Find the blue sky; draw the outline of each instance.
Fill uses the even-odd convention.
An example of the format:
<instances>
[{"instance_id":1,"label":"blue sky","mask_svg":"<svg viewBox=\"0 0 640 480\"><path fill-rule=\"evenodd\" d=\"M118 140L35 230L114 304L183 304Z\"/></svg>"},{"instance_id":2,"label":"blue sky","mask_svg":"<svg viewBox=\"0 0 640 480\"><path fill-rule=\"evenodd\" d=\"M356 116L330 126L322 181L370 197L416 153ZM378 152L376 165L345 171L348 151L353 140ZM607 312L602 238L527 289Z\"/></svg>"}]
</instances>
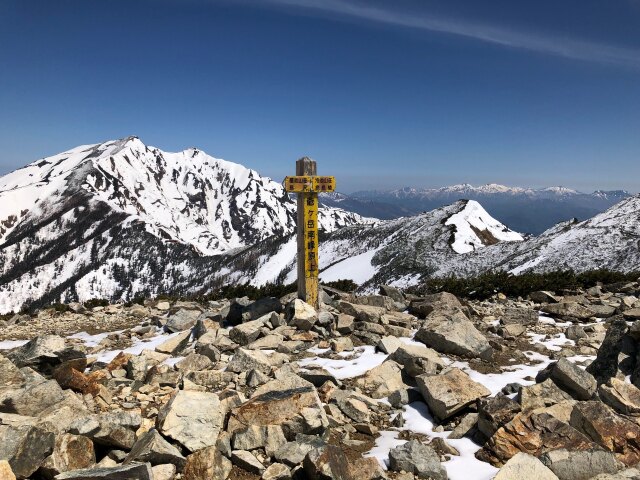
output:
<instances>
[{"instance_id":1,"label":"blue sky","mask_svg":"<svg viewBox=\"0 0 640 480\"><path fill-rule=\"evenodd\" d=\"M523 186L565 185L582 190L623 188L637 192L640 186L640 0L538 0L532 3L509 0L386 0L234 0L3 0L0 4L0 174L77 145L136 135L144 142L174 152L194 145L217 157L241 163L277 179L293 171L295 159L306 154L318 160L320 173L337 175L339 190L495 182Z\"/></svg>"}]
</instances>

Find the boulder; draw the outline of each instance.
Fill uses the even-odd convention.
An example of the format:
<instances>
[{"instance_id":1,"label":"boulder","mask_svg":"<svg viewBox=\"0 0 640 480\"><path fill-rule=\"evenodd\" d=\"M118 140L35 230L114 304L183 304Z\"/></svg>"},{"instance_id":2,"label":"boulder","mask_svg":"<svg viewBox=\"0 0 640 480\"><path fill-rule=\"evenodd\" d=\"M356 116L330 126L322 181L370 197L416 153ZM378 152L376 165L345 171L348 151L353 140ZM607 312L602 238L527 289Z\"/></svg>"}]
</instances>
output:
<instances>
[{"instance_id":1,"label":"boulder","mask_svg":"<svg viewBox=\"0 0 640 480\"><path fill-rule=\"evenodd\" d=\"M387 285L382 285L379 290L379 294L390 297L394 302L403 303L405 302L405 298L402 292L397 288Z\"/></svg>"},{"instance_id":2,"label":"boulder","mask_svg":"<svg viewBox=\"0 0 640 480\"><path fill-rule=\"evenodd\" d=\"M585 370L595 377L598 384L606 383L610 378L615 377L618 371L619 357L622 350L624 338L628 330L626 321L619 319L614 321L610 324L605 337L598 351L596 359Z\"/></svg>"},{"instance_id":3,"label":"boulder","mask_svg":"<svg viewBox=\"0 0 640 480\"><path fill-rule=\"evenodd\" d=\"M125 449L130 450L135 442L135 432L140 426L142 421L141 416L139 411L116 411L95 415L80 416L69 426L69 432L78 435L83 435L88 437L96 443L105 446Z\"/></svg>"},{"instance_id":4,"label":"boulder","mask_svg":"<svg viewBox=\"0 0 640 480\"><path fill-rule=\"evenodd\" d=\"M19 387L25 382L25 378L17 366L11 362L11 361L0 354L0 392L3 388L14 387Z\"/></svg>"},{"instance_id":5,"label":"boulder","mask_svg":"<svg viewBox=\"0 0 640 480\"><path fill-rule=\"evenodd\" d=\"M627 310L623 312L623 315L625 319L630 320L640 320L640 307L636 307Z\"/></svg>"},{"instance_id":6,"label":"boulder","mask_svg":"<svg viewBox=\"0 0 640 480\"><path fill-rule=\"evenodd\" d=\"M310 480L381 480L384 475L376 459L370 458L358 458L351 460L346 454L342 448L332 445L327 445L317 448L315 448L308 452L304 459L303 464L304 471Z\"/></svg>"},{"instance_id":7,"label":"boulder","mask_svg":"<svg viewBox=\"0 0 640 480\"><path fill-rule=\"evenodd\" d=\"M538 321L539 315L537 311L531 308L517 307L511 307L505 306L503 312L500 316L500 321L502 325L513 328L517 326L521 327L536 324Z\"/></svg>"},{"instance_id":8,"label":"boulder","mask_svg":"<svg viewBox=\"0 0 640 480\"><path fill-rule=\"evenodd\" d=\"M51 479L61 473L69 471L87 468L95 464L96 459L93 442L86 437L69 434L61 434L55 440L54 449L50 456L46 458L39 471L47 478Z\"/></svg>"},{"instance_id":9,"label":"boulder","mask_svg":"<svg viewBox=\"0 0 640 480\"><path fill-rule=\"evenodd\" d=\"M336 326L337 331L342 334L348 334L354 331L355 316L344 314L339 314Z\"/></svg>"},{"instance_id":10,"label":"boulder","mask_svg":"<svg viewBox=\"0 0 640 480\"><path fill-rule=\"evenodd\" d=\"M272 367L268 356L260 351L238 348L235 352L227 366L227 370L231 372L238 373L246 372L252 370L257 370L269 375Z\"/></svg>"},{"instance_id":11,"label":"boulder","mask_svg":"<svg viewBox=\"0 0 640 480\"><path fill-rule=\"evenodd\" d=\"M281 463L272 463L263 473L262 480L291 480L291 470L285 465Z\"/></svg>"},{"instance_id":12,"label":"boulder","mask_svg":"<svg viewBox=\"0 0 640 480\"><path fill-rule=\"evenodd\" d=\"M389 468L394 471L403 471L412 473L418 478L434 480L447 480L447 474L445 468L440 462L440 457L430 446L424 445L416 440L412 440L404 444L391 449L389 453Z\"/></svg>"},{"instance_id":13,"label":"boulder","mask_svg":"<svg viewBox=\"0 0 640 480\"><path fill-rule=\"evenodd\" d=\"M473 358L491 359L492 349L487 340L474 326L472 322L460 311L456 311L450 314L444 314L436 312L429 315L414 337L416 339L439 352Z\"/></svg>"},{"instance_id":14,"label":"boulder","mask_svg":"<svg viewBox=\"0 0 640 480\"><path fill-rule=\"evenodd\" d=\"M519 414L511 421L499 429L475 455L479 459L500 466L519 452L523 452L538 457L547 452L563 448L573 451L599 449L600 447L584 435L569 425L546 413L523 412Z\"/></svg>"},{"instance_id":15,"label":"boulder","mask_svg":"<svg viewBox=\"0 0 640 480\"><path fill-rule=\"evenodd\" d=\"M443 292L439 293L433 294L411 301L409 307L409 313L424 319L433 312L438 310L453 311L457 309L463 309L462 305L456 296L447 292Z\"/></svg>"},{"instance_id":16,"label":"boulder","mask_svg":"<svg viewBox=\"0 0 640 480\"><path fill-rule=\"evenodd\" d=\"M42 464L47 457L53 452L55 444L55 435L33 426L11 427L0 425L0 459L7 460L13 473L18 479L22 479L30 477Z\"/></svg>"},{"instance_id":17,"label":"boulder","mask_svg":"<svg viewBox=\"0 0 640 480\"><path fill-rule=\"evenodd\" d=\"M640 462L640 425L614 413L610 408L598 401L590 401L588 402L580 402L575 405L571 414L570 424L579 431L607 450L614 453L617 459L628 466L632 466Z\"/></svg>"},{"instance_id":18,"label":"boulder","mask_svg":"<svg viewBox=\"0 0 640 480\"><path fill-rule=\"evenodd\" d=\"M196 451L216 444L219 432L223 428L225 415L220 406L219 396L213 393L193 391L177 391L166 405L159 411L157 421L159 431L164 435L177 441L190 451Z\"/></svg>"},{"instance_id":19,"label":"boulder","mask_svg":"<svg viewBox=\"0 0 640 480\"><path fill-rule=\"evenodd\" d=\"M553 292L547 291L536 291L529 294L529 299L534 302L539 303L557 303L558 299Z\"/></svg>"},{"instance_id":20,"label":"boulder","mask_svg":"<svg viewBox=\"0 0 640 480\"><path fill-rule=\"evenodd\" d=\"M616 378L611 378L607 383L600 386L598 391L601 399L608 405L618 412L629 416L640 417L640 389L633 385L625 382Z\"/></svg>"},{"instance_id":21,"label":"boulder","mask_svg":"<svg viewBox=\"0 0 640 480\"><path fill-rule=\"evenodd\" d=\"M24 388L13 390L4 395L0 407L0 412L14 413L27 416L36 416L52 406L62 403L65 399L65 395L58 383L54 380L48 380L38 383L27 384Z\"/></svg>"},{"instance_id":22,"label":"boulder","mask_svg":"<svg viewBox=\"0 0 640 480\"><path fill-rule=\"evenodd\" d=\"M151 463L151 465L172 464L176 466L178 471L182 471L186 460L178 449L165 440L158 432L157 430L152 428L140 437L136 441L124 462L126 464L134 461Z\"/></svg>"},{"instance_id":23,"label":"boulder","mask_svg":"<svg viewBox=\"0 0 640 480\"><path fill-rule=\"evenodd\" d=\"M248 472L256 475L260 475L264 472L265 468L263 464L250 452L242 450L236 450L232 452L231 459L233 464Z\"/></svg>"},{"instance_id":24,"label":"boulder","mask_svg":"<svg viewBox=\"0 0 640 480\"><path fill-rule=\"evenodd\" d=\"M382 352L387 354L391 354L397 350L402 344L402 343L397 337L393 336L386 336L382 337L378 343L376 348Z\"/></svg>"},{"instance_id":25,"label":"boulder","mask_svg":"<svg viewBox=\"0 0 640 480\"><path fill-rule=\"evenodd\" d=\"M541 307L541 311L554 317L566 320L580 320L585 321L595 316L595 312L589 308L582 305L576 302L559 302L561 303L556 303L544 305Z\"/></svg>"},{"instance_id":26,"label":"boulder","mask_svg":"<svg viewBox=\"0 0 640 480\"><path fill-rule=\"evenodd\" d=\"M176 363L175 367L178 371L182 372L199 371L205 370L213 367L213 363L207 356L195 353L191 353L182 360Z\"/></svg>"},{"instance_id":27,"label":"boulder","mask_svg":"<svg viewBox=\"0 0 640 480\"><path fill-rule=\"evenodd\" d=\"M5 480L16 480L16 478L9 464L6 460L0 460L0 479Z\"/></svg>"},{"instance_id":28,"label":"boulder","mask_svg":"<svg viewBox=\"0 0 640 480\"><path fill-rule=\"evenodd\" d=\"M186 330L188 331L183 331L162 343L155 348L156 352L158 352L170 355L175 355L182 351L187 345L191 336L191 330Z\"/></svg>"},{"instance_id":29,"label":"boulder","mask_svg":"<svg viewBox=\"0 0 640 480\"><path fill-rule=\"evenodd\" d=\"M416 377L416 382L418 386L419 390L433 414L441 420L445 420L475 402L480 398L490 395L491 392L484 386L474 381L464 372L457 368L448 368L438 375L423 375Z\"/></svg>"},{"instance_id":30,"label":"boulder","mask_svg":"<svg viewBox=\"0 0 640 480\"><path fill-rule=\"evenodd\" d=\"M535 409L547 407L565 401L572 400L571 396L556 385L550 378L543 382L529 386L525 386L519 389L517 396L517 400L520 404L523 411L527 411Z\"/></svg>"},{"instance_id":31,"label":"boulder","mask_svg":"<svg viewBox=\"0 0 640 480\"><path fill-rule=\"evenodd\" d=\"M449 435L447 438L450 439L458 439L462 438L467 435L476 427L479 415L480 414L472 412L463 416L458 424Z\"/></svg>"},{"instance_id":32,"label":"boulder","mask_svg":"<svg viewBox=\"0 0 640 480\"><path fill-rule=\"evenodd\" d=\"M616 460L612 453L598 449L579 451L569 451L564 449L545 452L540 458L541 462L545 465L561 480L588 480L599 474L612 474L617 472L621 467L620 463Z\"/></svg>"},{"instance_id":33,"label":"boulder","mask_svg":"<svg viewBox=\"0 0 640 480\"><path fill-rule=\"evenodd\" d=\"M245 311L249 313L249 317L253 320L258 319L272 312L281 313L283 310L282 304L278 298L272 297L264 297L257 300L246 307Z\"/></svg>"},{"instance_id":34,"label":"boulder","mask_svg":"<svg viewBox=\"0 0 640 480\"><path fill-rule=\"evenodd\" d=\"M15 349L6 356L18 367L31 367L40 369L46 366L57 365L61 363L60 355L66 348L66 342L64 338L56 335L42 335L34 338L25 344Z\"/></svg>"},{"instance_id":35,"label":"boulder","mask_svg":"<svg viewBox=\"0 0 640 480\"><path fill-rule=\"evenodd\" d=\"M318 315L316 311L313 307L302 300L298 299L295 299L286 306L285 316L289 325L291 325L301 330L307 331L311 329L318 319Z\"/></svg>"},{"instance_id":36,"label":"boulder","mask_svg":"<svg viewBox=\"0 0 640 480\"><path fill-rule=\"evenodd\" d=\"M488 439L501 427L510 421L520 412L521 408L519 404L505 395L498 393L495 397L487 398L482 398L478 400L478 423L477 421L478 430Z\"/></svg>"},{"instance_id":37,"label":"boulder","mask_svg":"<svg viewBox=\"0 0 640 480\"><path fill-rule=\"evenodd\" d=\"M214 446L210 446L197 451L187 457L183 473L183 480L226 480L232 469L232 465L231 461L221 454L221 452Z\"/></svg>"},{"instance_id":38,"label":"boulder","mask_svg":"<svg viewBox=\"0 0 640 480\"><path fill-rule=\"evenodd\" d=\"M338 310L343 314L350 315L360 322L381 323L381 316L387 313L387 309L382 307L351 303L344 301L340 301L338 304Z\"/></svg>"},{"instance_id":39,"label":"boulder","mask_svg":"<svg viewBox=\"0 0 640 480\"><path fill-rule=\"evenodd\" d=\"M182 308L169 315L166 325L165 323L165 329L170 332L180 332L191 329L196 323L201 314L201 310L187 309Z\"/></svg>"},{"instance_id":40,"label":"boulder","mask_svg":"<svg viewBox=\"0 0 640 480\"><path fill-rule=\"evenodd\" d=\"M405 387L402 377L402 370L400 364L390 360L384 362L378 366L373 368L368 371L361 377L356 380L356 385L368 393L373 398L377 399L389 396L392 392Z\"/></svg>"},{"instance_id":41,"label":"boulder","mask_svg":"<svg viewBox=\"0 0 640 480\"><path fill-rule=\"evenodd\" d=\"M494 480L558 480L557 476L537 458L528 454L520 452L507 461L494 478Z\"/></svg>"},{"instance_id":42,"label":"boulder","mask_svg":"<svg viewBox=\"0 0 640 480\"><path fill-rule=\"evenodd\" d=\"M175 480L175 475L177 470L175 465L171 464L163 464L157 465L152 467L153 480Z\"/></svg>"},{"instance_id":43,"label":"boulder","mask_svg":"<svg viewBox=\"0 0 640 480\"><path fill-rule=\"evenodd\" d=\"M75 470L59 474L55 478L55 480L91 480L95 479L114 480L154 480L152 470L150 465L146 463L133 463L126 465L119 465L111 467L101 468L94 468Z\"/></svg>"},{"instance_id":44,"label":"boulder","mask_svg":"<svg viewBox=\"0 0 640 480\"><path fill-rule=\"evenodd\" d=\"M261 331L265 324L265 321L269 319L264 317L255 320L243 323L232 328L229 332L229 338L241 346L245 346L253 342L259 338L261 334Z\"/></svg>"},{"instance_id":45,"label":"boulder","mask_svg":"<svg viewBox=\"0 0 640 480\"><path fill-rule=\"evenodd\" d=\"M594 377L590 374L565 358L561 358L558 362L553 365L550 370L550 378L560 387L566 391L578 400L588 400L593 396L597 389L597 383Z\"/></svg>"}]
</instances>

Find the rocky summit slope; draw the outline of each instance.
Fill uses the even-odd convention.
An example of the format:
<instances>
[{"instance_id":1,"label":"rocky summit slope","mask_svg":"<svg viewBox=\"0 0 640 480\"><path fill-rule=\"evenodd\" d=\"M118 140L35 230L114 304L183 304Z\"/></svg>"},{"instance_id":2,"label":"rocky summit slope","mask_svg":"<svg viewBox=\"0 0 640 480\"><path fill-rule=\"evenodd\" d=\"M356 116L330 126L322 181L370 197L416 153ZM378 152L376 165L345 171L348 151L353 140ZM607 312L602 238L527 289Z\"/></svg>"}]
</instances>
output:
<instances>
[{"instance_id":1,"label":"rocky summit slope","mask_svg":"<svg viewBox=\"0 0 640 480\"><path fill-rule=\"evenodd\" d=\"M0 178L0 312L15 310L25 303L102 297L115 299L154 294L174 286L179 290L200 289L218 264L216 257L257 243L268 238L286 236L295 230L296 205L280 184L240 165L214 158L195 148L172 154L147 146L134 136L120 140L79 147L38 161ZM337 208L323 207L319 213L319 225L324 232L356 223L373 221ZM198 279L191 278L198 271Z\"/></svg>"},{"instance_id":2,"label":"rocky summit slope","mask_svg":"<svg viewBox=\"0 0 640 480\"><path fill-rule=\"evenodd\" d=\"M75 304L6 318L0 332L0 478L7 479L270 480L280 479L401 480L428 479L449 480L614 480L640 478L640 283L628 282L569 292L533 292L526 301L498 295L487 301L466 301L445 293L416 298L384 285L378 295L357 296L325 288L320 311L294 298L229 299L204 303L152 300L132 305L86 306Z\"/></svg>"}]
</instances>

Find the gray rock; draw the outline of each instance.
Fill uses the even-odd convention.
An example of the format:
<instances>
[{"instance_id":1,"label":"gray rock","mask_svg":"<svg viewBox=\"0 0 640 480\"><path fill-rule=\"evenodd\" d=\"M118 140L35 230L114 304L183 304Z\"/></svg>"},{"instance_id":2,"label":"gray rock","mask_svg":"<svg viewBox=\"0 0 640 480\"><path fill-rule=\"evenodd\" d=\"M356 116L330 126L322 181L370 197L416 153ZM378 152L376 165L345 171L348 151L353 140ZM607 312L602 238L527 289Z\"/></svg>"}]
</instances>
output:
<instances>
[{"instance_id":1,"label":"gray rock","mask_svg":"<svg viewBox=\"0 0 640 480\"><path fill-rule=\"evenodd\" d=\"M266 321L269 320L270 316L262 317L255 320L243 323L233 328L229 331L229 337L236 343L242 346L245 346L255 341L260 337L262 328L264 327Z\"/></svg>"},{"instance_id":2,"label":"gray rock","mask_svg":"<svg viewBox=\"0 0 640 480\"><path fill-rule=\"evenodd\" d=\"M186 464L183 473L183 480L226 480L232 469L231 461L222 455L216 447L212 446L200 450L188 456Z\"/></svg>"},{"instance_id":3,"label":"gray rock","mask_svg":"<svg viewBox=\"0 0 640 480\"><path fill-rule=\"evenodd\" d=\"M565 449L560 449L544 453L540 458L541 462L546 466L561 480L587 480L599 474L606 473L610 474L615 473L621 468L621 464L617 461L612 453L602 450L569 451Z\"/></svg>"},{"instance_id":4,"label":"gray rock","mask_svg":"<svg viewBox=\"0 0 640 480\"><path fill-rule=\"evenodd\" d=\"M206 392L188 391L177 391L169 402L161 409L158 415L158 426L161 433L177 441L190 451L196 451L209 446L215 445L220 431L223 427L225 412L221 409L218 395Z\"/></svg>"},{"instance_id":5,"label":"gray rock","mask_svg":"<svg viewBox=\"0 0 640 480\"><path fill-rule=\"evenodd\" d=\"M457 309L463 309L462 305L456 296L447 292L441 292L423 297L419 299L411 301L409 307L409 313L424 318L435 311L453 311Z\"/></svg>"},{"instance_id":6,"label":"gray rock","mask_svg":"<svg viewBox=\"0 0 640 480\"><path fill-rule=\"evenodd\" d=\"M457 413L478 400L480 398L490 395L491 392L484 386L472 380L466 373L459 369L455 368L448 368L439 375L423 375L416 378L416 382L421 393L433 414L442 420L446 419Z\"/></svg>"},{"instance_id":7,"label":"gray rock","mask_svg":"<svg viewBox=\"0 0 640 480\"><path fill-rule=\"evenodd\" d=\"M531 308L513 307L505 306L503 313L500 316L500 321L503 325L508 326L513 325L524 326L536 324L539 316L537 311Z\"/></svg>"},{"instance_id":8,"label":"gray rock","mask_svg":"<svg viewBox=\"0 0 640 480\"><path fill-rule=\"evenodd\" d=\"M607 384L602 384L599 388L598 392L600 397L604 402L615 410L622 414L636 417L640 417L640 389L633 385L625 382L616 378L611 378Z\"/></svg>"},{"instance_id":9,"label":"gray rock","mask_svg":"<svg viewBox=\"0 0 640 480\"><path fill-rule=\"evenodd\" d=\"M236 465L244 470L254 474L261 475L265 470L264 465L251 453L247 451L241 450L232 451L231 459L233 464Z\"/></svg>"},{"instance_id":10,"label":"gray rock","mask_svg":"<svg viewBox=\"0 0 640 480\"><path fill-rule=\"evenodd\" d=\"M510 459L500 470L493 480L558 480L557 476L539 460L535 457L526 453L520 452Z\"/></svg>"},{"instance_id":11,"label":"gray rock","mask_svg":"<svg viewBox=\"0 0 640 480\"><path fill-rule=\"evenodd\" d=\"M320 437L311 437L299 436L299 440L288 442L281 447L275 452L274 457L277 460L291 466L295 466L302 463L308 452L316 448L324 446L325 444L324 440Z\"/></svg>"},{"instance_id":12,"label":"gray rock","mask_svg":"<svg viewBox=\"0 0 640 480\"><path fill-rule=\"evenodd\" d=\"M57 475L64 472L92 467L96 461L93 442L89 438L70 434L63 434L56 437L53 451L50 456L46 458L40 468L39 473L48 479L52 479Z\"/></svg>"},{"instance_id":13,"label":"gray rock","mask_svg":"<svg viewBox=\"0 0 640 480\"><path fill-rule=\"evenodd\" d=\"M131 449L135 442L135 432L141 425L141 416L139 412L116 411L95 415L89 415L77 418L70 426L69 431L74 434L86 436L98 444L116 448Z\"/></svg>"},{"instance_id":14,"label":"gray rock","mask_svg":"<svg viewBox=\"0 0 640 480\"><path fill-rule=\"evenodd\" d=\"M0 425L0 459L6 459L15 475L18 479L30 477L41 465L48 456L53 452L55 444L55 436L52 432L47 432L37 427L26 426L17 428Z\"/></svg>"},{"instance_id":15,"label":"gray rock","mask_svg":"<svg viewBox=\"0 0 640 480\"><path fill-rule=\"evenodd\" d=\"M631 468L620 471L616 473L610 474L605 473L597 475L589 480L636 480L640 479L640 470L635 468Z\"/></svg>"},{"instance_id":16,"label":"gray rock","mask_svg":"<svg viewBox=\"0 0 640 480\"><path fill-rule=\"evenodd\" d=\"M385 336L378 342L377 349L387 354L391 354L397 350L402 344L400 340L394 336Z\"/></svg>"},{"instance_id":17,"label":"gray rock","mask_svg":"<svg viewBox=\"0 0 640 480\"><path fill-rule=\"evenodd\" d=\"M273 463L265 470L262 476L262 480L291 480L291 470L286 465L279 463Z\"/></svg>"},{"instance_id":18,"label":"gray rock","mask_svg":"<svg viewBox=\"0 0 640 480\"><path fill-rule=\"evenodd\" d=\"M148 462L152 465L167 464L172 464L176 466L178 471L182 471L186 460L178 449L166 441L154 428L139 437L124 462L126 464L136 461L143 462Z\"/></svg>"},{"instance_id":19,"label":"gray rock","mask_svg":"<svg viewBox=\"0 0 640 480\"><path fill-rule=\"evenodd\" d=\"M16 387L21 386L25 382L25 378L18 367L9 360L0 354L0 390L9 387Z\"/></svg>"},{"instance_id":20,"label":"gray rock","mask_svg":"<svg viewBox=\"0 0 640 480\"><path fill-rule=\"evenodd\" d=\"M206 356L196 353L191 353L182 360L175 365L175 368L179 371L183 372L196 371L200 371L212 368L214 363Z\"/></svg>"},{"instance_id":21,"label":"gray rock","mask_svg":"<svg viewBox=\"0 0 640 480\"><path fill-rule=\"evenodd\" d=\"M28 367L41 368L45 365L56 365L60 363L59 354L66 349L66 341L62 337L55 335L42 335L34 338L24 345L17 348L10 352L7 356L17 367Z\"/></svg>"},{"instance_id":22,"label":"gray rock","mask_svg":"<svg viewBox=\"0 0 640 480\"><path fill-rule=\"evenodd\" d=\"M523 411L547 407L568 400L572 400L572 397L567 393L559 388L551 379L544 380L544 382L520 388L517 396L517 400L520 404Z\"/></svg>"},{"instance_id":23,"label":"gray rock","mask_svg":"<svg viewBox=\"0 0 640 480\"><path fill-rule=\"evenodd\" d=\"M620 354L623 347L623 342L628 329L626 321L619 319L614 321L610 324L605 337L598 351L596 359L588 366L586 370L595 377L598 384L606 383L611 378L617 376Z\"/></svg>"},{"instance_id":24,"label":"gray rock","mask_svg":"<svg viewBox=\"0 0 640 480\"><path fill-rule=\"evenodd\" d=\"M37 416L47 409L64 401L66 396L56 380L48 380L40 383L28 384L23 388L11 391L2 397L2 404L0 404L0 411L10 413L14 413L27 416Z\"/></svg>"},{"instance_id":25,"label":"gray rock","mask_svg":"<svg viewBox=\"0 0 640 480\"><path fill-rule=\"evenodd\" d=\"M117 480L154 480L152 470L150 464L146 463L131 463L131 464L106 468L92 468L76 470L63 473L56 476L54 480L90 480L94 479Z\"/></svg>"},{"instance_id":26,"label":"gray rock","mask_svg":"<svg viewBox=\"0 0 640 480\"><path fill-rule=\"evenodd\" d=\"M562 302L560 303L549 304L541 306L541 311L542 311L554 317L571 320L575 319L580 320L587 320L595 316L595 312L589 308L582 305L576 302Z\"/></svg>"},{"instance_id":27,"label":"gray rock","mask_svg":"<svg viewBox=\"0 0 640 480\"><path fill-rule=\"evenodd\" d=\"M553 292L547 291L536 291L529 294L529 299L537 303L557 303L559 298L555 296Z\"/></svg>"},{"instance_id":28,"label":"gray rock","mask_svg":"<svg viewBox=\"0 0 640 480\"><path fill-rule=\"evenodd\" d=\"M431 447L422 444L416 440L412 440L400 446L391 449L389 453L389 468L394 471L403 471L412 473L419 478L435 480L447 480L447 474L444 466L440 463L440 459L438 455Z\"/></svg>"},{"instance_id":29,"label":"gray rock","mask_svg":"<svg viewBox=\"0 0 640 480\"><path fill-rule=\"evenodd\" d=\"M589 338L585 331L583 327L579 325L570 325L567 329L565 334L567 338L571 340L576 341L583 338Z\"/></svg>"},{"instance_id":30,"label":"gray rock","mask_svg":"<svg viewBox=\"0 0 640 480\"><path fill-rule=\"evenodd\" d=\"M352 315L344 314L339 314L338 317L337 324L336 328L339 333L343 334L347 334L353 332L355 327L354 328L355 319Z\"/></svg>"},{"instance_id":31,"label":"gray rock","mask_svg":"<svg viewBox=\"0 0 640 480\"><path fill-rule=\"evenodd\" d=\"M245 310L249 313L249 316L252 320L257 319L273 312L277 313L281 313L283 310L282 304L278 298L272 297L263 297L250 304Z\"/></svg>"},{"instance_id":32,"label":"gray rock","mask_svg":"<svg viewBox=\"0 0 640 480\"><path fill-rule=\"evenodd\" d=\"M521 406L516 402L503 394L499 394L494 397L488 398L483 398L478 401L478 411L479 415L477 425L480 432L488 439L501 427L513 419L517 413L521 412Z\"/></svg>"},{"instance_id":33,"label":"gray rock","mask_svg":"<svg viewBox=\"0 0 640 480\"><path fill-rule=\"evenodd\" d=\"M238 348L235 352L228 365L227 366L227 371L238 373L246 372L253 369L268 374L271 372L271 364L267 355L259 351Z\"/></svg>"},{"instance_id":34,"label":"gray rock","mask_svg":"<svg viewBox=\"0 0 640 480\"><path fill-rule=\"evenodd\" d=\"M476 427L479 415L473 412L467 414L463 416L459 423L448 436L448 439L458 439L462 438L470 433L472 429Z\"/></svg>"},{"instance_id":35,"label":"gray rock","mask_svg":"<svg viewBox=\"0 0 640 480\"><path fill-rule=\"evenodd\" d=\"M174 356L181 352L185 348L188 343L191 336L191 331L187 330L180 333L174 337L172 337L156 347L156 352L168 354Z\"/></svg>"},{"instance_id":36,"label":"gray rock","mask_svg":"<svg viewBox=\"0 0 640 480\"><path fill-rule=\"evenodd\" d=\"M165 329L171 332L180 332L191 329L196 323L201 313L200 310L180 309L169 316L166 324Z\"/></svg>"},{"instance_id":37,"label":"gray rock","mask_svg":"<svg viewBox=\"0 0 640 480\"><path fill-rule=\"evenodd\" d=\"M318 320L318 315L315 309L310 305L299 299L295 299L286 306L285 317L289 324L301 330L307 331L311 329Z\"/></svg>"},{"instance_id":38,"label":"gray rock","mask_svg":"<svg viewBox=\"0 0 640 480\"><path fill-rule=\"evenodd\" d=\"M396 302L400 303L404 303L405 299L403 293L398 289L394 287L386 285L382 285L380 288L380 294L387 296L391 298Z\"/></svg>"},{"instance_id":39,"label":"gray rock","mask_svg":"<svg viewBox=\"0 0 640 480\"><path fill-rule=\"evenodd\" d=\"M439 352L474 358L490 359L492 355L492 349L487 340L474 326L472 322L460 311L456 311L450 314L433 313L429 315L414 337L416 339Z\"/></svg>"},{"instance_id":40,"label":"gray rock","mask_svg":"<svg viewBox=\"0 0 640 480\"><path fill-rule=\"evenodd\" d=\"M368 393L371 397L376 399L386 397L396 390L401 389L405 387L402 377L401 365L391 360L384 362L380 365L369 370L361 377L356 380L356 385Z\"/></svg>"},{"instance_id":41,"label":"gray rock","mask_svg":"<svg viewBox=\"0 0 640 480\"><path fill-rule=\"evenodd\" d=\"M561 358L550 370L550 377L556 384L565 390L578 400L589 400L597 390L597 383L594 377L590 374L565 358Z\"/></svg>"}]
</instances>

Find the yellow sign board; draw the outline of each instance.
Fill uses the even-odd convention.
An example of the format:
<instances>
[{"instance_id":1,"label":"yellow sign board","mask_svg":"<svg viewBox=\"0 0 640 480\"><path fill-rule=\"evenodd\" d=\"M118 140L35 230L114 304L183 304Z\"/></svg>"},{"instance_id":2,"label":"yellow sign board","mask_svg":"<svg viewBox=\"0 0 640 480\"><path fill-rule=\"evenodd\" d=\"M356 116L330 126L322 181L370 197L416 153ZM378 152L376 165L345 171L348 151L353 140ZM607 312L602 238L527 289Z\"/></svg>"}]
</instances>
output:
<instances>
[{"instance_id":1,"label":"yellow sign board","mask_svg":"<svg viewBox=\"0 0 640 480\"><path fill-rule=\"evenodd\" d=\"M313 193L304 194L304 220L303 225L304 247L305 278L318 277L318 201L317 194Z\"/></svg>"},{"instance_id":2,"label":"yellow sign board","mask_svg":"<svg viewBox=\"0 0 640 480\"><path fill-rule=\"evenodd\" d=\"M307 192L331 192L335 190L335 177L331 176L287 176L284 181L285 191L302 193Z\"/></svg>"}]
</instances>

